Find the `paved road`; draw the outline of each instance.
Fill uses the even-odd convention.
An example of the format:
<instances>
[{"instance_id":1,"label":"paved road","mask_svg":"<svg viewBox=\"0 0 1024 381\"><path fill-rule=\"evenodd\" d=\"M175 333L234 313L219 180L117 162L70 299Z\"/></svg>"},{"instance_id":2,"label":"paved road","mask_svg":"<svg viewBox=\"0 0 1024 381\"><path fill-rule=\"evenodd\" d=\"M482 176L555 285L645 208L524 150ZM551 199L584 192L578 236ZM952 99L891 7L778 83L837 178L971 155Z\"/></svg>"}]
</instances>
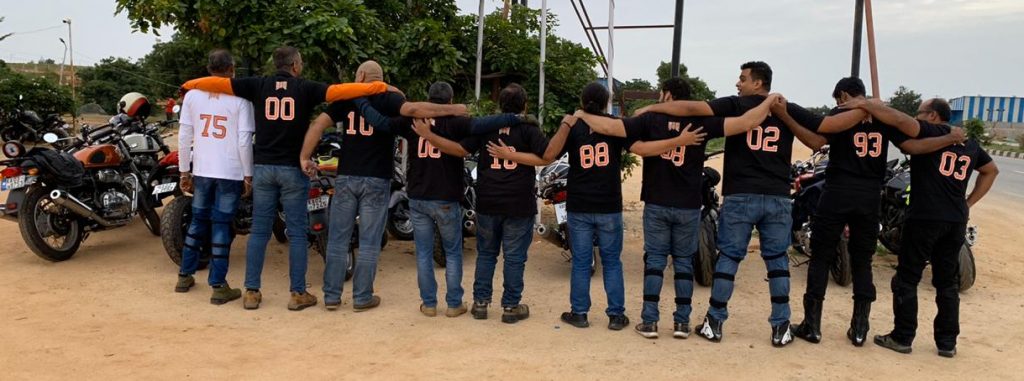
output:
<instances>
[{"instance_id":1,"label":"paved road","mask_svg":"<svg viewBox=\"0 0 1024 381\"><path fill-rule=\"evenodd\" d=\"M1024 203L1024 159L1016 159L997 156L992 157L1001 171L990 193L996 195L1006 196L1016 201Z\"/></svg>"}]
</instances>

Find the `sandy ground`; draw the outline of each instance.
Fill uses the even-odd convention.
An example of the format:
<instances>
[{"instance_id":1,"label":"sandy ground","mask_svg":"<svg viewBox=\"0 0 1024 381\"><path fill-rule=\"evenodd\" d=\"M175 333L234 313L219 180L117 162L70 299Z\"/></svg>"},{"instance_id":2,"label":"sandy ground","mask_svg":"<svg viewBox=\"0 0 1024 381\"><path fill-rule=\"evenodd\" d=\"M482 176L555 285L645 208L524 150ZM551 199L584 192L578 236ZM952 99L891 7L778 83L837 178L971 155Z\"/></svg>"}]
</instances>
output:
<instances>
[{"instance_id":1,"label":"sandy ground","mask_svg":"<svg viewBox=\"0 0 1024 381\"><path fill-rule=\"evenodd\" d=\"M384 303L374 311L353 313L350 289L345 289L345 307L329 313L321 305L299 312L287 311L288 291L286 246L272 241L263 278L264 303L259 310L245 311L238 301L221 306L211 306L204 271L197 277L201 284L185 295L172 292L177 269L166 256L157 237L151 236L140 222L118 230L91 235L74 258L61 264L40 260L26 248L14 223L0 222L0 312L0 379L292 379L399 379L424 378L465 379L949 379L1019 379L1024 372L1024 292L1018 283L1024 268L1019 255L1020 202L996 196L983 201L972 214L982 233L976 255L979 281L962 298L959 356L952 360L936 357L930 320L936 313L928 273L921 287L921 322L914 354L904 356L870 344L856 349L844 338L851 308L851 289L831 285L824 312L824 342L815 346L800 340L781 350L770 347L768 319L769 302L764 266L755 254L741 266L723 343L714 344L693 336L687 340L671 339L670 305L662 304L661 340L646 340L629 330L608 331L600 273L593 278L592 328L578 329L562 324L557 316L568 308L569 265L552 244L536 238L527 263L525 301L532 307L532 318L515 325L502 324L494 307L488 321L473 320L470 316L426 318L420 314L411 243L391 240L381 256L376 288ZM627 315L636 323L641 305L642 271L641 205L638 201L640 171L625 184L627 230L623 258L626 274ZM872 334L887 332L893 323L888 282L894 272L895 256L876 256L875 277L880 294L872 315ZM245 239L234 242L229 283L239 286L243 283ZM463 283L470 302L475 259L475 240L467 239ZM793 267L794 320L802 316L800 302L807 266ZM321 297L323 263L311 252L308 281L311 292ZM698 323L706 310L709 288L696 287L692 322ZM663 291L663 300L672 300L670 279ZM495 282L500 292L500 267ZM440 280L444 270L435 269Z\"/></svg>"}]
</instances>

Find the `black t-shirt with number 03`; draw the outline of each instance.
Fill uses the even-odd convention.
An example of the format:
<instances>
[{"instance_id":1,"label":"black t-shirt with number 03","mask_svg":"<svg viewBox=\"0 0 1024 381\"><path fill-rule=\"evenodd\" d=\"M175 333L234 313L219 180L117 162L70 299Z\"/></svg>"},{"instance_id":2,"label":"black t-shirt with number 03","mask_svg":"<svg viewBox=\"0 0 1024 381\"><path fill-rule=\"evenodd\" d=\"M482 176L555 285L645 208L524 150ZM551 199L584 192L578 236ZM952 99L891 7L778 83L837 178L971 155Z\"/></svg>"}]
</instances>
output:
<instances>
[{"instance_id":1,"label":"black t-shirt with number 03","mask_svg":"<svg viewBox=\"0 0 1024 381\"><path fill-rule=\"evenodd\" d=\"M393 133L380 131L365 120L358 109L352 101L341 101L331 103L326 112L338 128L339 132L342 136L341 148L338 154L338 175L384 178L391 179L393 175L394 161L394 149L395 137ZM400 115L400 111L405 99L400 93L388 92L367 97L371 106L385 116L396 117Z\"/></svg>"},{"instance_id":2,"label":"black t-shirt with number 03","mask_svg":"<svg viewBox=\"0 0 1024 381\"><path fill-rule=\"evenodd\" d=\"M571 128L561 154L568 152L570 168L567 181L567 198L566 211L576 213L622 213L621 177L621 159L626 140L638 135L638 131L626 127L626 138L608 136L592 132L590 127L581 119Z\"/></svg>"},{"instance_id":3,"label":"black t-shirt with number 03","mask_svg":"<svg viewBox=\"0 0 1024 381\"><path fill-rule=\"evenodd\" d=\"M791 187L791 161L794 136L781 120L774 116L769 116L762 123L745 134L734 135L726 138L724 164L723 187L722 195L741 194L745 193L788 197ZM737 117L761 104L767 98L761 95L721 97L708 102L716 117ZM821 124L822 118L793 103L788 103L786 112L805 128L816 131Z\"/></svg>"},{"instance_id":4,"label":"black t-shirt with number 03","mask_svg":"<svg viewBox=\"0 0 1024 381\"><path fill-rule=\"evenodd\" d=\"M464 168L464 158L445 154L425 139L416 134L411 128L412 118L392 118L390 124L394 133L405 138L408 143L407 155L408 161L408 170L406 174L408 194L412 199L450 201L458 201L462 199L465 185ZM470 135L472 119L467 117L443 117L430 120L433 132L440 136L453 141L459 141Z\"/></svg>"},{"instance_id":5,"label":"black t-shirt with number 03","mask_svg":"<svg viewBox=\"0 0 1024 381\"><path fill-rule=\"evenodd\" d=\"M834 134L824 134L830 147L825 186L828 190L853 191L845 194L853 197L857 194L869 195L875 199L880 198L880 188L885 178L889 144L890 140L902 142L909 138L895 128L869 117L853 128ZM829 115L835 115L848 110L834 108ZM862 200L844 200L850 202L859 202Z\"/></svg>"},{"instance_id":6,"label":"black t-shirt with number 03","mask_svg":"<svg viewBox=\"0 0 1024 381\"><path fill-rule=\"evenodd\" d=\"M467 152L478 152L476 192L477 198L477 211L482 214L518 217L528 217L537 214L535 190L535 167L492 157L485 147L488 142L498 143L499 139L517 152L527 152L542 156L547 147L548 140L536 125L521 122L518 126L499 129L498 131L483 135L476 135L465 138L460 143Z\"/></svg>"},{"instance_id":7,"label":"black t-shirt with number 03","mask_svg":"<svg viewBox=\"0 0 1024 381\"><path fill-rule=\"evenodd\" d=\"M670 151L657 156L643 157L643 176L641 194L641 199L646 203L675 208L698 209L701 205L702 177L705 158L705 148L708 141L724 136L724 119L716 117L703 118L683 117L676 117L658 113L646 113L638 117L628 118L622 120L627 130L637 132L626 143L628 148L639 141L654 141L678 137L689 124L693 130L703 127L701 133L705 133L704 141L699 145L679 146Z\"/></svg>"},{"instance_id":8,"label":"black t-shirt with number 03","mask_svg":"<svg viewBox=\"0 0 1024 381\"><path fill-rule=\"evenodd\" d=\"M992 159L975 140L969 140L963 144L952 145L931 153L911 156L911 191L908 219L927 220L960 223L966 223L970 214L966 201L966 191L973 170L991 163ZM942 136L950 132L950 126L919 121L921 129L918 138ZM897 145L903 142L894 140Z\"/></svg>"},{"instance_id":9,"label":"black t-shirt with number 03","mask_svg":"<svg viewBox=\"0 0 1024 381\"><path fill-rule=\"evenodd\" d=\"M235 95L252 102L255 115L255 130L254 163L268 165L300 166L299 158L305 134L308 130L313 109L324 102L327 89L325 84L294 77L287 72L279 71L272 76L260 77L235 78L231 80L232 89Z\"/></svg>"}]
</instances>

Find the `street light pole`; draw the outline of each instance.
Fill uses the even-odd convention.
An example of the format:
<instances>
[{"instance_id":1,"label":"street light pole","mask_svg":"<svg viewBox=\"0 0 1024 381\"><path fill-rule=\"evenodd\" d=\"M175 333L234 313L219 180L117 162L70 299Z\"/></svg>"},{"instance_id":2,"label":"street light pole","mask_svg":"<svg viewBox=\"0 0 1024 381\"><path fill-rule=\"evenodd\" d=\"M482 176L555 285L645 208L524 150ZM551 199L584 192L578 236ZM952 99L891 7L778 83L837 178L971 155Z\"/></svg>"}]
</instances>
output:
<instances>
[{"instance_id":1,"label":"street light pole","mask_svg":"<svg viewBox=\"0 0 1024 381\"><path fill-rule=\"evenodd\" d=\"M63 38L59 38L59 40L64 46L64 53L60 69L60 76L59 83L60 85L64 85L64 68L67 57L68 48L67 44L64 40Z\"/></svg>"},{"instance_id":2,"label":"street light pole","mask_svg":"<svg viewBox=\"0 0 1024 381\"><path fill-rule=\"evenodd\" d=\"M72 21L70 17L61 22L68 24L68 44L70 52L71 78L72 102L72 107L74 108L77 102L76 93L76 79L75 68L73 58L73 48L72 29L71 25ZM75 129L77 129L77 110L72 110L72 124Z\"/></svg>"}]
</instances>

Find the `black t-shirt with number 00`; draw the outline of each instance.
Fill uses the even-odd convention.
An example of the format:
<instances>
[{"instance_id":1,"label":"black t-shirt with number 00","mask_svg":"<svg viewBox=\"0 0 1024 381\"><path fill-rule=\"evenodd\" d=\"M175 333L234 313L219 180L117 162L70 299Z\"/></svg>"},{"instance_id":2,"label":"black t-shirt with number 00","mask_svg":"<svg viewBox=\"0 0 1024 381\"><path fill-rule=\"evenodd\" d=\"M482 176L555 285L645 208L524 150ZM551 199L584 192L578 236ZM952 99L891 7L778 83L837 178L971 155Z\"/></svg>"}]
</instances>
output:
<instances>
[{"instance_id":1,"label":"black t-shirt with number 00","mask_svg":"<svg viewBox=\"0 0 1024 381\"><path fill-rule=\"evenodd\" d=\"M287 72L279 71L272 76L237 78L231 80L232 91L237 96L252 102L255 116L255 130L254 163L268 165L300 166L299 158L305 135L308 130L313 109L324 102L327 89L325 84L294 77Z\"/></svg>"},{"instance_id":2,"label":"black t-shirt with number 00","mask_svg":"<svg viewBox=\"0 0 1024 381\"><path fill-rule=\"evenodd\" d=\"M869 117L853 128L834 134L824 134L830 147L829 154L829 161L826 168L826 188L831 191L851 191L843 194L852 197L861 194L869 195L875 200L880 194L880 188L885 178L889 144L890 140L904 142L908 137L895 128ZM834 108L829 115L835 115L848 110ZM861 200L851 199L847 202L860 202Z\"/></svg>"},{"instance_id":3,"label":"black t-shirt with number 00","mask_svg":"<svg viewBox=\"0 0 1024 381\"><path fill-rule=\"evenodd\" d=\"M406 174L408 194L412 199L450 201L461 201L465 187L464 168L464 158L445 154L425 139L416 134L411 127L412 118L392 118L390 122L393 133L405 138L408 143L407 154L408 169ZM440 136L453 141L458 141L470 136L472 119L467 117L444 117L431 120L433 132Z\"/></svg>"},{"instance_id":4,"label":"black t-shirt with number 00","mask_svg":"<svg viewBox=\"0 0 1024 381\"><path fill-rule=\"evenodd\" d=\"M476 192L477 198L477 212L488 215L499 215L515 217L526 217L535 215L537 211L535 185L536 172L534 167L507 160L493 158L486 149L486 143L491 142L498 143L499 139L515 151L532 153L541 156L547 148L548 140L535 124L522 123L514 127L501 129L492 133L467 137L459 143L467 152L478 152Z\"/></svg>"},{"instance_id":5,"label":"black t-shirt with number 00","mask_svg":"<svg viewBox=\"0 0 1024 381\"><path fill-rule=\"evenodd\" d=\"M705 148L708 141L724 136L724 119L716 117L703 118L683 117L676 117L658 113L646 113L637 117L623 119L627 131L635 131L635 136L631 136L626 145L630 147L638 141L654 141L678 137L688 124L693 129L704 127L701 132L706 134L701 145L679 146L672 150L657 156L643 157L643 174L641 198L645 203L677 208L698 209L701 205L702 177L705 158Z\"/></svg>"},{"instance_id":6,"label":"black t-shirt with number 00","mask_svg":"<svg viewBox=\"0 0 1024 381\"><path fill-rule=\"evenodd\" d=\"M393 175L394 161L394 147L395 137L393 133L380 131L365 120L353 101L340 101L331 103L326 112L336 125L342 137L341 148L338 154L338 175L371 177L391 179ZM400 93L388 92L367 97L371 106L382 114L389 117L398 117L405 100Z\"/></svg>"},{"instance_id":7,"label":"black t-shirt with number 00","mask_svg":"<svg viewBox=\"0 0 1024 381\"><path fill-rule=\"evenodd\" d=\"M769 116L762 123L745 134L734 135L726 138L724 164L723 187L722 195L741 194L745 193L788 197L791 186L791 161L794 136L781 120L774 116ZM721 97L708 102L716 117L737 117L761 104L767 98L761 95ZM790 116L805 128L816 131L821 124L822 118L793 103L787 103L787 111Z\"/></svg>"},{"instance_id":8,"label":"black t-shirt with number 00","mask_svg":"<svg viewBox=\"0 0 1024 381\"><path fill-rule=\"evenodd\" d=\"M626 127L626 138L608 136L592 132L590 127L581 119L570 130L562 154L568 152L570 168L567 181L567 198L566 211L576 213L622 213L621 177L621 160L626 140L638 135L638 131Z\"/></svg>"},{"instance_id":9,"label":"black t-shirt with number 00","mask_svg":"<svg viewBox=\"0 0 1024 381\"><path fill-rule=\"evenodd\" d=\"M927 220L960 223L968 222L969 213L966 198L966 192L972 171L991 162L992 158L985 152L975 140L968 140L962 145L952 145L931 153L911 156L911 192L908 219ZM921 128L918 138L942 136L950 132L950 126L919 121ZM903 142L894 140L898 145Z\"/></svg>"}]
</instances>

